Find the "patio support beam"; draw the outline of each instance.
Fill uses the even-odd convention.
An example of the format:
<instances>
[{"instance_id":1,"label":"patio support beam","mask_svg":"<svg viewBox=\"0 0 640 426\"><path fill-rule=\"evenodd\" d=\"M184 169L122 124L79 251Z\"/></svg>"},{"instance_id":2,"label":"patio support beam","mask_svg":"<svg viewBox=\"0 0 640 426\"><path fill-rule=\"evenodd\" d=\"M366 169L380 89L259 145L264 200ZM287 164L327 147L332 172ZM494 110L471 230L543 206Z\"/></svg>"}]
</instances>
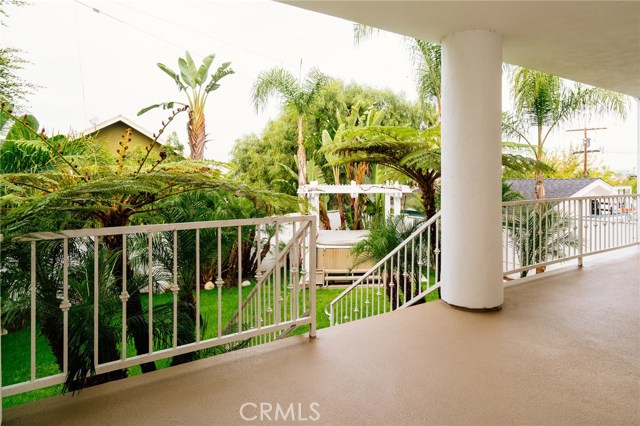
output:
<instances>
[{"instance_id":1,"label":"patio support beam","mask_svg":"<svg viewBox=\"0 0 640 426\"><path fill-rule=\"evenodd\" d=\"M491 310L500 308L503 302L501 219L501 100L502 40L499 34L486 30L471 30L454 33L445 37L442 42L442 283L442 299L452 306L474 310Z\"/></svg>"}]
</instances>

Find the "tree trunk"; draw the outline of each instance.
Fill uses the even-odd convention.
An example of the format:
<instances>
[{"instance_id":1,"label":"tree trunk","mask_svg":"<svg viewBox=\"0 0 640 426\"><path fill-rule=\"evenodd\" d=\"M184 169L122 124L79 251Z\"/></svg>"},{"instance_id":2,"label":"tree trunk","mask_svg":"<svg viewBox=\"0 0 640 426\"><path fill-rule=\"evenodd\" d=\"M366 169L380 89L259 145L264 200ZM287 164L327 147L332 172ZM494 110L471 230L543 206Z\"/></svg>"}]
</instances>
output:
<instances>
[{"instance_id":1,"label":"tree trunk","mask_svg":"<svg viewBox=\"0 0 640 426\"><path fill-rule=\"evenodd\" d=\"M543 179L543 173L540 171L536 170L535 173L535 196L537 200L544 199L545 197L545 191Z\"/></svg>"},{"instance_id":2,"label":"tree trunk","mask_svg":"<svg viewBox=\"0 0 640 426\"><path fill-rule=\"evenodd\" d=\"M340 220L340 229L345 229L346 227L346 219L343 202L342 194L337 194L337 198L339 210Z\"/></svg>"},{"instance_id":3,"label":"tree trunk","mask_svg":"<svg viewBox=\"0 0 640 426\"><path fill-rule=\"evenodd\" d=\"M320 199L319 201L319 220L324 230L329 230L331 229L330 220L328 216L328 214L324 205Z\"/></svg>"},{"instance_id":4,"label":"tree trunk","mask_svg":"<svg viewBox=\"0 0 640 426\"><path fill-rule=\"evenodd\" d=\"M205 118L204 114L194 112L193 109L189 108L189 117L187 125L187 129L190 151L190 159L195 160L202 160L204 157L204 149L206 141Z\"/></svg>"},{"instance_id":5,"label":"tree trunk","mask_svg":"<svg viewBox=\"0 0 640 426\"><path fill-rule=\"evenodd\" d=\"M303 117L304 116L300 115L297 120L298 142L298 149L297 153L298 161L298 187L306 186L307 170L306 151L305 150L303 136Z\"/></svg>"},{"instance_id":6,"label":"tree trunk","mask_svg":"<svg viewBox=\"0 0 640 426\"><path fill-rule=\"evenodd\" d=\"M534 174L535 180L535 195L536 199L540 200L545 198L545 192L543 178L543 172L536 169ZM544 142L542 134L543 130L542 126L539 125L537 131L538 129L538 144L536 154L536 160L541 163L543 152L543 148Z\"/></svg>"}]
</instances>

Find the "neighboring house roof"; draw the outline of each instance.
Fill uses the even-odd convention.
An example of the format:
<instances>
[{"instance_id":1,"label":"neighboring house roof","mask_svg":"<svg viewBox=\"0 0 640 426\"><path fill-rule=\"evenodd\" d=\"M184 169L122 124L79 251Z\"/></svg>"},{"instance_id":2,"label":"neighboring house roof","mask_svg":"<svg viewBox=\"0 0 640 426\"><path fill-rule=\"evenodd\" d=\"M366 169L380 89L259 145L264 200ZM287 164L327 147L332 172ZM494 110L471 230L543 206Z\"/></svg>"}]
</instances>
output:
<instances>
[{"instance_id":1,"label":"neighboring house roof","mask_svg":"<svg viewBox=\"0 0 640 426\"><path fill-rule=\"evenodd\" d=\"M86 129L82 133L81 131L81 136L87 136L118 122L121 122L132 129L137 131L152 140L154 139L153 133L145 129L138 124L134 122L126 117L122 115L118 115ZM163 145L164 141L159 138L157 142Z\"/></svg>"},{"instance_id":2,"label":"neighboring house roof","mask_svg":"<svg viewBox=\"0 0 640 426\"><path fill-rule=\"evenodd\" d=\"M599 178L562 178L556 179L550 178L544 180L545 198L563 198L586 195L593 189L600 187L611 192L613 187L608 184ZM522 193L527 200L535 199L535 179L508 179L507 181L511 186L512 190Z\"/></svg>"}]
</instances>

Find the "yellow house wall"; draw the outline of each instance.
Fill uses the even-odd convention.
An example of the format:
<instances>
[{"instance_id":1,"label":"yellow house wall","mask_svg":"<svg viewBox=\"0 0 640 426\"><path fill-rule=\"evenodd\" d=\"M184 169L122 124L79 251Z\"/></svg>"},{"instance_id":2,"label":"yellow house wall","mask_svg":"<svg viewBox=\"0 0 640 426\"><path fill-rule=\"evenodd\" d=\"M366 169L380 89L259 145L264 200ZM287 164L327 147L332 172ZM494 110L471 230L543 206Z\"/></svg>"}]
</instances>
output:
<instances>
[{"instance_id":1,"label":"yellow house wall","mask_svg":"<svg viewBox=\"0 0 640 426\"><path fill-rule=\"evenodd\" d=\"M120 148L119 143L122 139L128 126L125 123L117 122L91 134L95 141L97 143L104 147L106 151L116 156L118 155L117 150ZM146 147L150 144L152 140L143 134L132 128L131 141L128 145L129 146L128 151L129 155L137 151L144 153ZM161 144L155 143L151 156L157 156L160 151Z\"/></svg>"}]
</instances>

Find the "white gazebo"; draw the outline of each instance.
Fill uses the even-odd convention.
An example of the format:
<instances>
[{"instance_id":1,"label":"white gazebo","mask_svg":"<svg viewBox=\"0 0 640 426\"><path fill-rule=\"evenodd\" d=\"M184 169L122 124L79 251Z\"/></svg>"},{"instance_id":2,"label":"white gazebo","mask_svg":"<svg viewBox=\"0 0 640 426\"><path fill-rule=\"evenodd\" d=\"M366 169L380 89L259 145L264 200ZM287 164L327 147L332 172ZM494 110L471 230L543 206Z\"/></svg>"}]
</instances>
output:
<instances>
[{"instance_id":1,"label":"white gazebo","mask_svg":"<svg viewBox=\"0 0 640 426\"><path fill-rule=\"evenodd\" d=\"M320 195L343 194L349 194L351 198L355 198L359 195L385 194L384 213L386 218L393 212L393 216L398 216L402 213L401 203L403 195L412 193L415 191L407 185L400 184L396 181L395 183L387 182L383 184L357 184L353 179L349 185L320 184L316 181L309 182L310 184L302 186L298 189L298 194L306 197L309 201L316 216L319 216L319 209ZM318 219L318 227L320 223Z\"/></svg>"},{"instance_id":2,"label":"white gazebo","mask_svg":"<svg viewBox=\"0 0 640 426\"><path fill-rule=\"evenodd\" d=\"M320 283L352 281L367 270L372 264L362 264L358 268L354 268L355 259L350 254L353 245L367 236L368 230L318 230L316 245L316 282ZM383 184L357 184L354 180L348 185L338 185L320 184L316 181L312 181L311 184L299 187L298 194L308 199L311 205L312 212L319 218L316 222L320 227L319 212L320 195L347 194L354 199L360 195L366 195L385 194L384 208L385 219L391 215L398 216L402 214L402 199L403 195L414 193L414 189L402 184L387 182Z\"/></svg>"}]
</instances>

